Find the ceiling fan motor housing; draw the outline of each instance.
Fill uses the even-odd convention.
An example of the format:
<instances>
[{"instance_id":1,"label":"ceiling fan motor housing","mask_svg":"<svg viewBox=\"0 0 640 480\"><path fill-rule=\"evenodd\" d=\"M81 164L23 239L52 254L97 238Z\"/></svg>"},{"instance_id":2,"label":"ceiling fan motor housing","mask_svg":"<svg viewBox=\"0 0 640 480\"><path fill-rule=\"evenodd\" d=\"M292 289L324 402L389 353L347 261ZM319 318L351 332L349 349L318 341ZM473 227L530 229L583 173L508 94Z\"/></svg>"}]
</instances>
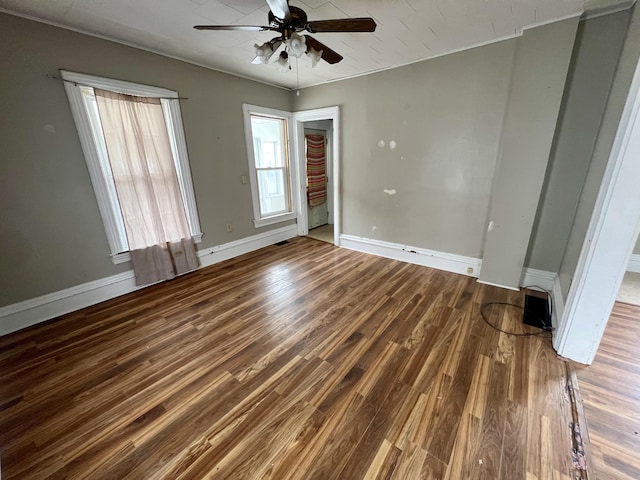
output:
<instances>
[{"instance_id":1,"label":"ceiling fan motor housing","mask_svg":"<svg viewBox=\"0 0 640 480\"><path fill-rule=\"evenodd\" d=\"M294 6L289 6L290 15L289 19L278 19L270 10L268 14L269 25L274 28L282 29L283 33L286 31L299 31L304 30L307 20L307 14L301 9Z\"/></svg>"}]
</instances>

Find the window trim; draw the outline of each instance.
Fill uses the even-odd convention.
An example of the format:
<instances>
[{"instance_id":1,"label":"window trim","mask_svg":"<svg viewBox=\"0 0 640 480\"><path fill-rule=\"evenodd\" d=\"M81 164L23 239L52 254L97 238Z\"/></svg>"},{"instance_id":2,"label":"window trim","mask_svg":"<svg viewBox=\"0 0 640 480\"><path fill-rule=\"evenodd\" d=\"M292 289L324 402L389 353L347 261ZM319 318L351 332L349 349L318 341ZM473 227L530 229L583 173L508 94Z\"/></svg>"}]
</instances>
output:
<instances>
[{"instance_id":1,"label":"window trim","mask_svg":"<svg viewBox=\"0 0 640 480\"><path fill-rule=\"evenodd\" d=\"M291 137L293 130L293 113L285 111L243 103L243 118L249 173L254 218L253 221L256 228L298 218L295 209L297 203L297 190L294 186L294 181L297 177L294 171L296 167L296 162L292 161L292 154L295 153L291 145ZM286 155L288 166L284 168L288 174L284 180L289 183L286 187L289 200L289 211L266 216L261 216L256 164L255 160L254 143L251 122L251 115L255 115L285 120L286 124L286 136L284 145L287 150Z\"/></svg>"},{"instance_id":2,"label":"window trim","mask_svg":"<svg viewBox=\"0 0 640 480\"><path fill-rule=\"evenodd\" d=\"M179 101L173 100L179 98L176 91L114 79L60 70L76 126L103 222L112 260L116 265L130 260L126 236L122 237L124 227L114 187L102 172L105 154L104 145L97 145L94 133L95 126L86 108L81 87L85 86L113 91L124 94L160 98L176 168L176 172L190 231L196 244L201 242L202 236L188 157Z\"/></svg>"}]
</instances>

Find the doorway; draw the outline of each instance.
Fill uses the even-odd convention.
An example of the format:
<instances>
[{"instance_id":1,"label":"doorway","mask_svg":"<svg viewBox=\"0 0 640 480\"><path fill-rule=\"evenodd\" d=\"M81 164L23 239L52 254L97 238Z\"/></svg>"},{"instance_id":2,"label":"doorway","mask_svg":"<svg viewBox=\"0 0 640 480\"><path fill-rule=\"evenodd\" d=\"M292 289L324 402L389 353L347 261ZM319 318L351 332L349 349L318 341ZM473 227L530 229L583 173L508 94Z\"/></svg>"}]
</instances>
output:
<instances>
[{"instance_id":1,"label":"doorway","mask_svg":"<svg viewBox=\"0 0 640 480\"><path fill-rule=\"evenodd\" d=\"M584 364L592 364L601 340L640 231L640 198L637 194L637 184L640 177L640 126L640 64L637 64L630 88L598 196L564 308L554 340L554 347L560 355Z\"/></svg>"},{"instance_id":2,"label":"doorway","mask_svg":"<svg viewBox=\"0 0 640 480\"><path fill-rule=\"evenodd\" d=\"M298 192L298 235L313 237L340 246L340 201L339 192L340 188L339 161L339 106L303 111L294 113L295 129L295 141L297 152L297 169L299 177Z\"/></svg>"},{"instance_id":3,"label":"doorway","mask_svg":"<svg viewBox=\"0 0 640 480\"><path fill-rule=\"evenodd\" d=\"M616 298L616 302L624 303L640 307L640 239L637 239L629 262Z\"/></svg>"},{"instance_id":4,"label":"doorway","mask_svg":"<svg viewBox=\"0 0 640 480\"><path fill-rule=\"evenodd\" d=\"M329 243L333 243L333 226L332 197L330 193L332 189L331 182L331 140L332 120L327 120L304 122L304 129L306 180L307 218L308 236Z\"/></svg>"}]
</instances>

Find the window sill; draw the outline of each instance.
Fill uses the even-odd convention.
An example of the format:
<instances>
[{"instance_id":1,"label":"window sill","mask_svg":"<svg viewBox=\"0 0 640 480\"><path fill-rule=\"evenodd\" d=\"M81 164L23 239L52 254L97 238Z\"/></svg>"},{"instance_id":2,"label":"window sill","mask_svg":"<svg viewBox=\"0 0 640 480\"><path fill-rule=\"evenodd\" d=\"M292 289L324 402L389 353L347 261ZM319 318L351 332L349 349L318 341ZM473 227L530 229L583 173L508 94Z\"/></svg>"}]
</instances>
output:
<instances>
[{"instance_id":1,"label":"window sill","mask_svg":"<svg viewBox=\"0 0 640 480\"><path fill-rule=\"evenodd\" d=\"M256 228L283 222L285 221L292 220L297 218L297 214L294 212L288 212L286 213L272 216L254 220L254 224Z\"/></svg>"},{"instance_id":2,"label":"window sill","mask_svg":"<svg viewBox=\"0 0 640 480\"><path fill-rule=\"evenodd\" d=\"M111 259L114 264L120 264L132 261L131 260L130 254L127 250L127 252L123 252L111 255ZM200 233L193 236L194 242L196 244L201 243L203 234Z\"/></svg>"}]
</instances>

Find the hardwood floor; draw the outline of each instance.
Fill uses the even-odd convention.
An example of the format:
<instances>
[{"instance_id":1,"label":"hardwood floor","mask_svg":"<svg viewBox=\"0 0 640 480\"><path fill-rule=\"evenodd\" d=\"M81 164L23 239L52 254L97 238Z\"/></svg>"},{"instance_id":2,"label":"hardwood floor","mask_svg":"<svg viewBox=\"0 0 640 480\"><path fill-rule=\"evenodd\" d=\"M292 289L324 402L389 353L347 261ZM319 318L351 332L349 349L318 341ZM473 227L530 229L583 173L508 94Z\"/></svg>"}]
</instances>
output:
<instances>
[{"instance_id":1,"label":"hardwood floor","mask_svg":"<svg viewBox=\"0 0 640 480\"><path fill-rule=\"evenodd\" d=\"M595 471L597 479L635 480L640 479L640 307L616 302L595 359L591 367L576 366L577 374L589 432L592 460L591 465Z\"/></svg>"},{"instance_id":2,"label":"hardwood floor","mask_svg":"<svg viewBox=\"0 0 640 480\"><path fill-rule=\"evenodd\" d=\"M489 327L478 314L484 302L505 301L522 304L522 294L479 284L475 279L342 249L312 239L297 238L282 246L273 246L62 317L57 320L0 338L0 443L3 479L87 478L106 479L402 479L576 479L571 457L571 406L567 392L567 365L556 357L548 338L507 336ZM519 310L495 305L488 310L490 320L507 329L522 329Z\"/></svg>"}]
</instances>

